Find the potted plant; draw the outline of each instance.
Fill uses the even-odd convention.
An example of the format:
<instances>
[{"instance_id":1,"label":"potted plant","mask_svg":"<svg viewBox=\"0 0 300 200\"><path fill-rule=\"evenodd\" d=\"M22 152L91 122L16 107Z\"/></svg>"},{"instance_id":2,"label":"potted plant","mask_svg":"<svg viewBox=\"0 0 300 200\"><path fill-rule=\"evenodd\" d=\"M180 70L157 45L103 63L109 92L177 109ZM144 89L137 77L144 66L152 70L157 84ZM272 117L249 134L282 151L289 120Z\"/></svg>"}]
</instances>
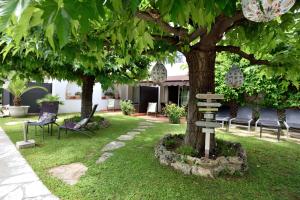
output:
<instances>
[{"instance_id":1,"label":"potted plant","mask_svg":"<svg viewBox=\"0 0 300 200\"><path fill-rule=\"evenodd\" d=\"M121 110L124 115L130 115L134 113L135 111L135 109L131 101L132 100L121 100L120 102L120 106Z\"/></svg>"},{"instance_id":2,"label":"potted plant","mask_svg":"<svg viewBox=\"0 0 300 200\"><path fill-rule=\"evenodd\" d=\"M27 115L29 107L30 106L21 106L22 100L21 98L23 94L33 89L41 89L45 91L49 91L45 88L40 86L32 86L28 87L27 84L28 83L27 80L21 79L18 77L15 78L9 81L8 85L4 87L3 88L9 92L14 96L13 101L14 106L9 106L9 110L10 116L15 117L22 117L26 115Z\"/></svg>"},{"instance_id":3,"label":"potted plant","mask_svg":"<svg viewBox=\"0 0 300 200\"><path fill-rule=\"evenodd\" d=\"M43 102L59 102L60 105L63 105L63 103L64 102L60 101L60 97L58 95L54 95L48 94L46 95L42 98L37 100L37 104L41 105Z\"/></svg>"},{"instance_id":4,"label":"potted plant","mask_svg":"<svg viewBox=\"0 0 300 200\"><path fill-rule=\"evenodd\" d=\"M164 113L168 116L169 120L169 122L175 124L179 124L180 122L181 117L184 117L186 113L184 107L177 106L176 104L167 104L164 109Z\"/></svg>"}]
</instances>

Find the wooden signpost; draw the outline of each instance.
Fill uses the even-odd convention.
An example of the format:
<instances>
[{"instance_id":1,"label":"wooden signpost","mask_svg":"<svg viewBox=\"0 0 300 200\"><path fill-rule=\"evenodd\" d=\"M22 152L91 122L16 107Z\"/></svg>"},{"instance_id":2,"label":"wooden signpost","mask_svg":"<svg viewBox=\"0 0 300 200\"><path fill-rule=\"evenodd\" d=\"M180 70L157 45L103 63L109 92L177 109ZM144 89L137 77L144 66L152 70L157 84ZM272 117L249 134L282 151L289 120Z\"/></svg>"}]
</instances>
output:
<instances>
[{"instance_id":1,"label":"wooden signpost","mask_svg":"<svg viewBox=\"0 0 300 200\"><path fill-rule=\"evenodd\" d=\"M215 117L214 112L217 112L219 106L220 108L221 104L214 101L224 99L224 95L208 93L206 94L198 94L197 93L196 98L203 100L207 100L204 102L198 102L199 110L200 112L204 112L204 120L198 121L196 122L196 126L202 127L202 132L205 133L205 157L209 158L210 144L210 134L214 134L215 130L214 129L221 126L218 122L215 121Z\"/></svg>"}]
</instances>

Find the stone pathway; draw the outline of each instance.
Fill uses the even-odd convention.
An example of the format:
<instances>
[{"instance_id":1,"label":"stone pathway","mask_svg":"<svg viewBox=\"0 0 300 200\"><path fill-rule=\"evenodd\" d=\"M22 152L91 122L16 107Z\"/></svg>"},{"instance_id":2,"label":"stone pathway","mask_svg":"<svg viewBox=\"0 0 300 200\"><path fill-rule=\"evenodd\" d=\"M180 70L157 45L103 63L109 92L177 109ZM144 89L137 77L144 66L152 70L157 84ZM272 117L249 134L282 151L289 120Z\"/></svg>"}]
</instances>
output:
<instances>
[{"instance_id":1,"label":"stone pathway","mask_svg":"<svg viewBox=\"0 0 300 200\"><path fill-rule=\"evenodd\" d=\"M0 199L3 200L38 200L59 200L56 196L52 195L45 185L40 181L38 177L10 140L3 130L0 127Z\"/></svg>"},{"instance_id":2,"label":"stone pathway","mask_svg":"<svg viewBox=\"0 0 300 200\"><path fill-rule=\"evenodd\" d=\"M155 122L147 120L143 122L140 122L138 126L138 127L130 131L125 134L118 137L116 141L113 141L107 144L102 148L101 152L103 152L96 162L96 164L100 164L104 162L113 155L112 151L123 147L127 144L124 142L132 140L135 138L136 135L142 134L140 133L146 131L146 129L153 127Z\"/></svg>"}]
</instances>

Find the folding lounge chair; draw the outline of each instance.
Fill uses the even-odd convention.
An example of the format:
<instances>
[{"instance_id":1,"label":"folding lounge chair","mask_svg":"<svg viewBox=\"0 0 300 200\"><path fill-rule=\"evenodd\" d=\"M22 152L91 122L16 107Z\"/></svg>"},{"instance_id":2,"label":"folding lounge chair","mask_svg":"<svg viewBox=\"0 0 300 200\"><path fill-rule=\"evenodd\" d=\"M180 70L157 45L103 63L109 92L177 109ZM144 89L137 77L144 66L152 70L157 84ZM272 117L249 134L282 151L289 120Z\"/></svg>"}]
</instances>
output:
<instances>
[{"instance_id":1,"label":"folding lounge chair","mask_svg":"<svg viewBox=\"0 0 300 200\"><path fill-rule=\"evenodd\" d=\"M260 126L260 137L262 137L262 128L265 127L273 128L278 129L277 136L278 142L280 139L281 126L279 121L277 111L274 109L268 108L264 108L260 110L260 116L258 120L256 121L255 126L255 131L258 125Z\"/></svg>"},{"instance_id":2,"label":"folding lounge chair","mask_svg":"<svg viewBox=\"0 0 300 200\"><path fill-rule=\"evenodd\" d=\"M284 124L287 130L287 136L289 136L289 130L292 129L300 129L300 110L298 109L286 109L285 114L285 119Z\"/></svg>"},{"instance_id":3,"label":"folding lounge chair","mask_svg":"<svg viewBox=\"0 0 300 200\"><path fill-rule=\"evenodd\" d=\"M90 137L92 136L85 132L88 131L92 133L94 132L86 126L90 121L94 114L96 110L98 105L96 104L95 104L92 110L92 111L88 117L83 119L79 122L74 122L69 119L65 119L64 121L64 125L60 126L59 125L58 135L58 139L60 139L60 129L65 129L65 133L67 134L67 131L70 130L76 132L81 133Z\"/></svg>"},{"instance_id":4,"label":"folding lounge chair","mask_svg":"<svg viewBox=\"0 0 300 200\"><path fill-rule=\"evenodd\" d=\"M221 122L222 126L223 129L224 127L225 122L229 122L230 118L230 108L227 106L224 106L220 107L220 108L216 115L216 121ZM227 129L228 131L228 128Z\"/></svg>"},{"instance_id":5,"label":"folding lounge chair","mask_svg":"<svg viewBox=\"0 0 300 200\"><path fill-rule=\"evenodd\" d=\"M107 111L111 110L115 111L115 99L108 99Z\"/></svg>"},{"instance_id":6,"label":"folding lounge chair","mask_svg":"<svg viewBox=\"0 0 300 200\"><path fill-rule=\"evenodd\" d=\"M157 118L157 103L155 102L149 102L148 104L147 111L147 115L150 113L154 113Z\"/></svg>"},{"instance_id":7,"label":"folding lounge chair","mask_svg":"<svg viewBox=\"0 0 300 200\"><path fill-rule=\"evenodd\" d=\"M53 124L58 125L56 122L59 104L60 103L57 101L53 102L42 102L38 121L28 121L27 124L26 129L27 127L26 133L28 133L28 127L31 126L35 126L35 135L37 132L37 128L38 126L42 128L42 132L43 138L44 140L44 126L48 126L48 134L49 132L49 127L52 135L53 128Z\"/></svg>"},{"instance_id":8,"label":"folding lounge chair","mask_svg":"<svg viewBox=\"0 0 300 200\"><path fill-rule=\"evenodd\" d=\"M236 117L229 120L229 124L228 129L229 131L230 126L232 123L233 122L239 124L247 124L248 128L248 131L250 131L251 122L253 121L252 114L253 116L253 111L250 107L246 107L247 106L243 107L240 107L238 110L237 115Z\"/></svg>"}]
</instances>

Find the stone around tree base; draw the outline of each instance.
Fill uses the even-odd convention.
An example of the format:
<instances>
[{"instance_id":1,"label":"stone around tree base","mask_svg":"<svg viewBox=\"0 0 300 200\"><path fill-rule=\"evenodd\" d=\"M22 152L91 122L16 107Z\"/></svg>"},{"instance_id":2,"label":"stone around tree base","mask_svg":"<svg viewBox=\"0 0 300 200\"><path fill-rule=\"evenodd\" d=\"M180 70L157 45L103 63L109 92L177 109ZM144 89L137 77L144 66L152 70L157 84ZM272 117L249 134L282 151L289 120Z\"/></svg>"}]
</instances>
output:
<instances>
[{"instance_id":1,"label":"stone around tree base","mask_svg":"<svg viewBox=\"0 0 300 200\"><path fill-rule=\"evenodd\" d=\"M113 153L109 152L104 152L98 159L96 162L96 164L98 164L102 163L108 159L109 157L113 156Z\"/></svg>"},{"instance_id":2,"label":"stone around tree base","mask_svg":"<svg viewBox=\"0 0 300 200\"><path fill-rule=\"evenodd\" d=\"M35 140L31 139L32 140L22 141L16 142L16 145L17 149L22 149L35 147Z\"/></svg>"},{"instance_id":3,"label":"stone around tree base","mask_svg":"<svg viewBox=\"0 0 300 200\"><path fill-rule=\"evenodd\" d=\"M72 163L72 164L57 166L59 167L55 167L49 170L49 173L53 176L61 180L67 184L72 185L74 185L79 181L80 177L84 175L88 168L84 165L81 163Z\"/></svg>"},{"instance_id":4,"label":"stone around tree base","mask_svg":"<svg viewBox=\"0 0 300 200\"><path fill-rule=\"evenodd\" d=\"M159 160L160 164L170 166L177 170L183 172L184 174L200 176L215 178L221 174L227 174L232 175L237 174L241 175L248 170L247 159L246 153L243 149L239 143L235 143L227 142L223 141L224 145L236 150L236 155L224 157L225 156L220 156L215 159L211 159L203 157L201 158L193 157L179 154L173 150L169 150L165 145L167 141L174 140L179 140L181 144L184 140L183 135L172 135L170 134L163 137L155 148L155 155Z\"/></svg>"}]
</instances>

